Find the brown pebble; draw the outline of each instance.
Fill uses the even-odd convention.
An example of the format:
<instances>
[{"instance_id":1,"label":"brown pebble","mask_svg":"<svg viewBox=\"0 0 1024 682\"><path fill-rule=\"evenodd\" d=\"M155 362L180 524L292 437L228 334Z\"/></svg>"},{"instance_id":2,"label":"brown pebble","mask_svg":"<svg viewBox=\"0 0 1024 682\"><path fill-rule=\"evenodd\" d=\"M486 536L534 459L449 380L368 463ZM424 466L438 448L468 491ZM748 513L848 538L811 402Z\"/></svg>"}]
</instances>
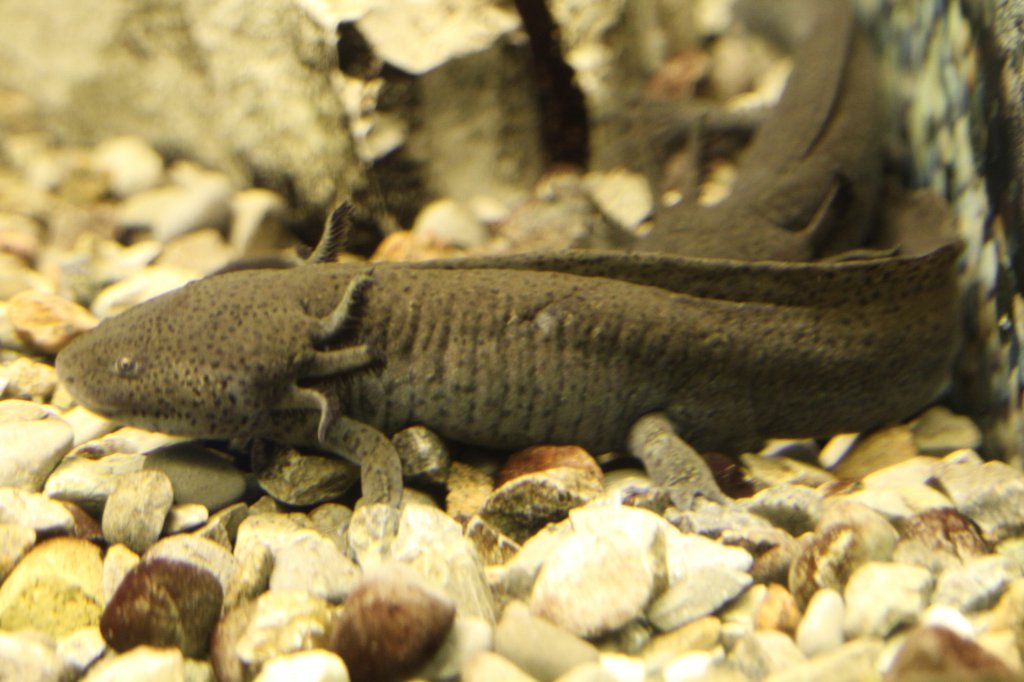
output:
<instances>
[{"instance_id":1,"label":"brown pebble","mask_svg":"<svg viewBox=\"0 0 1024 682\"><path fill-rule=\"evenodd\" d=\"M330 648L340 655L348 668L352 682L376 681L381 682L404 679L428 661L444 640L454 621L455 609L453 601L445 594L425 584L416 572L403 564L388 563L365 575L349 596L330 636Z\"/></svg>"},{"instance_id":2,"label":"brown pebble","mask_svg":"<svg viewBox=\"0 0 1024 682\"><path fill-rule=\"evenodd\" d=\"M122 581L104 611L100 620L101 633L109 645L120 652L141 645L178 647L188 657L204 657L207 651L210 635L220 613L223 595L219 581L210 571L182 561L158 558L144 561L131 570Z\"/></svg>"},{"instance_id":3,"label":"brown pebble","mask_svg":"<svg viewBox=\"0 0 1024 682\"><path fill-rule=\"evenodd\" d=\"M929 510L902 520L897 526L902 540L920 542L933 552L947 553L963 561L988 554L989 548L974 523L954 509L947 508Z\"/></svg>"},{"instance_id":4,"label":"brown pebble","mask_svg":"<svg viewBox=\"0 0 1024 682\"><path fill-rule=\"evenodd\" d=\"M12 297L8 304L8 317L18 336L27 344L39 351L54 355L77 335L96 326L97 320L89 311L77 304L55 295L38 291L23 291Z\"/></svg>"},{"instance_id":5,"label":"brown pebble","mask_svg":"<svg viewBox=\"0 0 1024 682\"><path fill-rule=\"evenodd\" d=\"M499 486L517 477L558 467L574 468L592 472L599 480L604 477L600 467L591 455L581 447L572 445L537 445L513 453L508 459L498 475L497 485Z\"/></svg>"},{"instance_id":6,"label":"brown pebble","mask_svg":"<svg viewBox=\"0 0 1024 682\"><path fill-rule=\"evenodd\" d=\"M897 653L884 678L893 682L936 679L951 680L958 679L967 680L982 679L990 681L1018 679L1005 664L974 641L963 638L946 628L938 626L923 626L911 631Z\"/></svg>"}]
</instances>

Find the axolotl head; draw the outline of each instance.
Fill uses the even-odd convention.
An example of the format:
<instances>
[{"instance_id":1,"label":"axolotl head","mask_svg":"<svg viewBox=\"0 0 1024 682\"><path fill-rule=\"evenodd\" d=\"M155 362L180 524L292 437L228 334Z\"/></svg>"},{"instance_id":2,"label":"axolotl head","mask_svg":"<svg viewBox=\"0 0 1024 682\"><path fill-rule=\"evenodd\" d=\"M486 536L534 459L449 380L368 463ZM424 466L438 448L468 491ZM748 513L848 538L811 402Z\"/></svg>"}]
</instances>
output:
<instances>
[{"instance_id":1,"label":"axolotl head","mask_svg":"<svg viewBox=\"0 0 1024 682\"><path fill-rule=\"evenodd\" d=\"M58 376L76 400L89 409L121 423L182 435L215 438L256 435L258 424L296 381L296 374L312 354L310 339L312 320L279 280L284 273L268 271L244 271L207 278L131 308L72 341L56 358Z\"/></svg>"}]
</instances>

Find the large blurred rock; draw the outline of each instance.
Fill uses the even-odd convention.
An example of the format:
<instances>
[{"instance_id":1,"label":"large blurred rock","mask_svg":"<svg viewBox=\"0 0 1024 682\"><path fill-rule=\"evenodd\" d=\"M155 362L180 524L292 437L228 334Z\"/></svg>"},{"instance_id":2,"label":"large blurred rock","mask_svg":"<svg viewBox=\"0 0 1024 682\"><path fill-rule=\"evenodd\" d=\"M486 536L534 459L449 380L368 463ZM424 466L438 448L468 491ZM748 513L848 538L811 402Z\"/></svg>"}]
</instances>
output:
<instances>
[{"instance_id":1,"label":"large blurred rock","mask_svg":"<svg viewBox=\"0 0 1024 682\"><path fill-rule=\"evenodd\" d=\"M318 23L299 0L276 0L251 4L240 0L85 0L71 4L58 0L42 0L36 3L0 3L0 21L6 37L0 46L0 85L32 94L44 115L48 128L69 141L91 144L115 134L137 134L151 141L165 155L188 157L228 172L240 182L254 179L286 193L293 191L302 207L320 207L332 201L337 186L351 187L357 172L342 122L342 107L336 86L335 26Z\"/></svg>"}]
</instances>

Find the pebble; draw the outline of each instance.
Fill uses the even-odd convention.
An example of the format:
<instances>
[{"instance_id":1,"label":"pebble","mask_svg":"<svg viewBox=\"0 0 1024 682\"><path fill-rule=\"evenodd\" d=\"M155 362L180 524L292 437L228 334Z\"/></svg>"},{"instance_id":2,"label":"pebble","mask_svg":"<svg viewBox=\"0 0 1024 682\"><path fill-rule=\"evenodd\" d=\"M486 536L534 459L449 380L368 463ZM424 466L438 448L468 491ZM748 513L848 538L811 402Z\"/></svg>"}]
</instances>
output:
<instances>
[{"instance_id":1,"label":"pebble","mask_svg":"<svg viewBox=\"0 0 1024 682\"><path fill-rule=\"evenodd\" d=\"M71 534L75 527L75 520L70 510L59 502L37 493L28 493L16 488L0 488L0 522L24 526L33 529L37 534L46 536Z\"/></svg>"},{"instance_id":2,"label":"pebble","mask_svg":"<svg viewBox=\"0 0 1024 682\"><path fill-rule=\"evenodd\" d=\"M14 486L30 492L38 492L42 489L47 477L71 448L74 438L72 426L53 412L32 401L32 397L20 392L16 391L22 399L18 400L0 400L0 440L4 445L3 457L0 461L0 486ZM7 369L23 363L34 364L53 370L52 366L42 363L36 363L26 358L20 358L7 365ZM4 393L4 382L9 378L0 373L0 394ZM7 384L9 390L13 384Z\"/></svg>"},{"instance_id":3,"label":"pebble","mask_svg":"<svg viewBox=\"0 0 1024 682\"><path fill-rule=\"evenodd\" d=\"M15 682L49 682L69 679L72 672L57 651L52 641L32 631L26 630L18 632L0 631L0 680Z\"/></svg>"},{"instance_id":4,"label":"pebble","mask_svg":"<svg viewBox=\"0 0 1024 682\"><path fill-rule=\"evenodd\" d=\"M771 630L764 630L750 633L739 639L729 652L728 660L732 668L741 672L751 679L764 679L775 673L779 673L799 665L805 661L805 657L789 636L782 632Z\"/></svg>"},{"instance_id":5,"label":"pebble","mask_svg":"<svg viewBox=\"0 0 1024 682\"><path fill-rule=\"evenodd\" d=\"M484 243L490 236L487 230L470 210L454 200L442 197L427 204L416 217L411 230L414 236L427 237L443 245L465 248L478 246Z\"/></svg>"},{"instance_id":6,"label":"pebble","mask_svg":"<svg viewBox=\"0 0 1024 682\"><path fill-rule=\"evenodd\" d=\"M469 662L480 653L492 650L494 646L494 625L481 617L456 615L454 622L446 637L431 660L419 670L418 676L432 680L446 680L456 678Z\"/></svg>"},{"instance_id":7,"label":"pebble","mask_svg":"<svg viewBox=\"0 0 1024 682\"><path fill-rule=\"evenodd\" d=\"M279 656L266 662L253 682L291 682L298 680L305 682L348 682L350 678L345 663L334 653L318 649Z\"/></svg>"},{"instance_id":8,"label":"pebble","mask_svg":"<svg viewBox=\"0 0 1024 682\"><path fill-rule=\"evenodd\" d=\"M17 564L0 587L0 628L7 631L30 627L57 638L80 627L98 624L102 605L102 562L99 548L90 542L75 538L59 537L38 544Z\"/></svg>"},{"instance_id":9,"label":"pebble","mask_svg":"<svg viewBox=\"0 0 1024 682\"><path fill-rule=\"evenodd\" d=\"M103 289L93 300L91 307L92 313L101 318L107 318L122 312L132 306L183 286L199 277L201 273L196 270L166 265L154 265L131 275Z\"/></svg>"},{"instance_id":10,"label":"pebble","mask_svg":"<svg viewBox=\"0 0 1024 682\"><path fill-rule=\"evenodd\" d=\"M783 529L794 536L812 530L816 525L823 511L822 497L820 493L805 486L789 485L780 485L760 491L750 498L742 500L738 503L739 508L766 518L775 526Z\"/></svg>"},{"instance_id":11,"label":"pebble","mask_svg":"<svg viewBox=\"0 0 1024 682\"><path fill-rule=\"evenodd\" d=\"M718 644L722 626L720 619L714 616L707 616L662 634L655 635L643 649L641 653L647 669L654 670L661 668L670 661L678 657L681 653L697 651L710 651Z\"/></svg>"},{"instance_id":12,"label":"pebble","mask_svg":"<svg viewBox=\"0 0 1024 682\"><path fill-rule=\"evenodd\" d=\"M1016 678L1003 662L973 641L962 637L943 627L926 626L915 628L907 635L886 672L886 679L896 680L931 679L967 679L1008 680Z\"/></svg>"},{"instance_id":13,"label":"pebble","mask_svg":"<svg viewBox=\"0 0 1024 682\"><path fill-rule=\"evenodd\" d=\"M229 242L233 252L240 257L252 257L275 251L285 244L285 230L283 223L288 207L284 198L274 191L263 188L247 188L236 193L231 200L231 219Z\"/></svg>"},{"instance_id":14,"label":"pebble","mask_svg":"<svg viewBox=\"0 0 1024 682\"><path fill-rule=\"evenodd\" d=\"M399 522L401 517L399 511L386 504L369 504L355 507L351 518L348 536L350 553L365 571L374 568L391 555L391 548L398 530Z\"/></svg>"},{"instance_id":15,"label":"pebble","mask_svg":"<svg viewBox=\"0 0 1024 682\"><path fill-rule=\"evenodd\" d=\"M117 454L95 459L73 455L64 458L47 480L44 489L44 494L51 498L73 502L92 514L98 516L102 514L107 501L123 475L143 470L145 457L137 454Z\"/></svg>"},{"instance_id":16,"label":"pebble","mask_svg":"<svg viewBox=\"0 0 1024 682\"><path fill-rule=\"evenodd\" d=\"M520 545L498 531L478 516L473 516L466 524L465 536L473 542L479 556L487 566L501 565L512 559L519 550Z\"/></svg>"},{"instance_id":17,"label":"pebble","mask_svg":"<svg viewBox=\"0 0 1024 682\"><path fill-rule=\"evenodd\" d=\"M495 630L495 652L504 657L528 674L539 680L553 680L580 664L598 660L598 651L592 644L560 628L544 619L531 615L527 606L520 602L511 602L505 608Z\"/></svg>"},{"instance_id":18,"label":"pebble","mask_svg":"<svg viewBox=\"0 0 1024 682\"><path fill-rule=\"evenodd\" d=\"M221 611L223 595L218 579L209 571L181 561L161 558L143 560L125 576L104 610L100 622L100 629L105 640L117 651L126 651L141 645L178 648L188 657L203 657L206 653L210 635Z\"/></svg>"},{"instance_id":19,"label":"pebble","mask_svg":"<svg viewBox=\"0 0 1024 682\"><path fill-rule=\"evenodd\" d=\"M204 275L214 274L232 261L233 252L218 229L204 228L181 235L164 245L154 264L157 267L164 266L196 271Z\"/></svg>"},{"instance_id":20,"label":"pebble","mask_svg":"<svg viewBox=\"0 0 1024 682\"><path fill-rule=\"evenodd\" d=\"M2 390L2 394L7 397L42 403L51 401L58 382L55 368L50 364L33 360L27 357L19 357L2 367L2 381L6 381L6 387Z\"/></svg>"},{"instance_id":21,"label":"pebble","mask_svg":"<svg viewBox=\"0 0 1024 682\"><path fill-rule=\"evenodd\" d=\"M450 466L447 484L448 490L445 501L445 507L450 515L457 520L464 522L477 514L487 500L494 488L491 477L487 473L460 461L453 461Z\"/></svg>"},{"instance_id":22,"label":"pebble","mask_svg":"<svg viewBox=\"0 0 1024 682\"><path fill-rule=\"evenodd\" d=\"M517 542L522 542L548 523L557 522L565 518L570 510L594 499L603 492L602 477L590 470L573 467L557 467L519 476L496 488L486 500L480 510L480 517Z\"/></svg>"},{"instance_id":23,"label":"pebble","mask_svg":"<svg viewBox=\"0 0 1024 682\"><path fill-rule=\"evenodd\" d=\"M101 634L98 626L87 626L76 630L63 636L58 640L56 649L58 654L71 669L80 675L102 657L108 650L107 645Z\"/></svg>"},{"instance_id":24,"label":"pebble","mask_svg":"<svg viewBox=\"0 0 1024 682\"><path fill-rule=\"evenodd\" d=\"M329 605L323 600L301 592L291 591L268 591L231 609L216 625L210 643L210 659L219 682L248 682L267 661L283 655L311 649L326 649L331 619Z\"/></svg>"},{"instance_id":25,"label":"pebble","mask_svg":"<svg viewBox=\"0 0 1024 682\"><path fill-rule=\"evenodd\" d=\"M104 535L109 542L121 542L138 553L143 552L159 538L167 514L173 502L173 489L170 479L161 471L142 471L123 475L108 499L103 511L102 526Z\"/></svg>"},{"instance_id":26,"label":"pebble","mask_svg":"<svg viewBox=\"0 0 1024 682\"><path fill-rule=\"evenodd\" d=\"M448 596L425 583L414 570L401 563L385 563L365 575L346 600L345 607L333 626L330 637L330 648L339 654L345 662L353 682L400 679L406 677L427 662L436 652L454 623L455 604Z\"/></svg>"},{"instance_id":27,"label":"pebble","mask_svg":"<svg viewBox=\"0 0 1024 682\"><path fill-rule=\"evenodd\" d=\"M610 218L619 226L627 230L634 230L651 215L654 207L654 199L647 178L641 174L619 168L601 172L596 171L586 174L583 179L583 185L602 213Z\"/></svg>"},{"instance_id":28,"label":"pebble","mask_svg":"<svg viewBox=\"0 0 1024 682\"><path fill-rule=\"evenodd\" d=\"M928 605L935 581L931 573L923 568L884 562L870 561L859 566L851 575L844 591L844 599L846 606L844 629L848 638L865 637L886 637L898 627L913 623Z\"/></svg>"},{"instance_id":29,"label":"pebble","mask_svg":"<svg viewBox=\"0 0 1024 682\"><path fill-rule=\"evenodd\" d=\"M796 631L796 644L807 657L811 658L839 647L844 641L845 604L841 595L836 589L822 588L815 592L807 605Z\"/></svg>"},{"instance_id":30,"label":"pebble","mask_svg":"<svg viewBox=\"0 0 1024 682\"><path fill-rule=\"evenodd\" d=\"M119 197L126 197L155 187L163 180L164 170L164 160L143 138L132 136L119 136L103 140L94 148L91 159L93 167L102 172L106 173L111 191Z\"/></svg>"},{"instance_id":31,"label":"pebble","mask_svg":"<svg viewBox=\"0 0 1024 682\"><path fill-rule=\"evenodd\" d=\"M640 615L654 594L664 587L666 580L663 536L659 528L649 525L630 534L614 528L604 533L578 531L559 545L543 565L534 584L530 601L531 614L548 620L568 631L584 638L598 637L616 630ZM575 598L581 594L588 594L588 599Z\"/></svg>"},{"instance_id":32,"label":"pebble","mask_svg":"<svg viewBox=\"0 0 1024 682\"><path fill-rule=\"evenodd\" d=\"M53 294L39 291L24 291L10 298L7 307L7 316L19 337L32 348L45 354L53 355L65 346L75 336L96 326L97 320L89 311L77 304Z\"/></svg>"},{"instance_id":33,"label":"pebble","mask_svg":"<svg viewBox=\"0 0 1024 682\"><path fill-rule=\"evenodd\" d=\"M1011 581L1020 575L1019 571L1011 569L1011 563L1005 557L992 555L978 557L965 562L962 566L948 567L939 574L932 599L932 603L951 606L966 614L987 609L995 605Z\"/></svg>"},{"instance_id":34,"label":"pebble","mask_svg":"<svg viewBox=\"0 0 1024 682\"><path fill-rule=\"evenodd\" d=\"M297 506L311 506L340 497L359 480L359 467L339 457L300 453L292 448L275 448L267 458L254 458L254 469L258 483L267 493L282 503Z\"/></svg>"},{"instance_id":35,"label":"pebble","mask_svg":"<svg viewBox=\"0 0 1024 682\"><path fill-rule=\"evenodd\" d=\"M0 210L0 252L15 255L27 264L35 262L39 253L45 230L39 222L27 216L12 212Z\"/></svg>"},{"instance_id":36,"label":"pebble","mask_svg":"<svg viewBox=\"0 0 1024 682\"><path fill-rule=\"evenodd\" d=\"M104 557L102 571L102 580L104 600L104 606L108 603L127 574L137 566L140 561L140 556L122 544L116 544L109 547Z\"/></svg>"},{"instance_id":37,"label":"pebble","mask_svg":"<svg viewBox=\"0 0 1024 682\"><path fill-rule=\"evenodd\" d=\"M831 682L861 682L878 679L878 673L875 666L875 662L884 646L880 640L868 638L861 638L846 643L836 649L774 674L769 678L769 682L804 682L827 679Z\"/></svg>"},{"instance_id":38,"label":"pebble","mask_svg":"<svg viewBox=\"0 0 1024 682\"><path fill-rule=\"evenodd\" d=\"M161 535L170 535L194 530L204 525L209 520L209 511L205 506L193 503L187 504L173 504L165 519L164 525L161 531Z\"/></svg>"},{"instance_id":39,"label":"pebble","mask_svg":"<svg viewBox=\"0 0 1024 682\"><path fill-rule=\"evenodd\" d=\"M402 462L403 477L408 482L414 484L422 483L426 484L443 485L447 481L451 460L451 455L444 441L434 432L422 426L414 426L401 430L393 436L392 440Z\"/></svg>"},{"instance_id":40,"label":"pebble","mask_svg":"<svg viewBox=\"0 0 1024 682\"><path fill-rule=\"evenodd\" d=\"M955 414L945 407L938 405L930 408L911 424L911 428L916 447L923 453L935 455L944 455L961 448L978 449L982 444L982 435L976 424L969 417Z\"/></svg>"},{"instance_id":41,"label":"pebble","mask_svg":"<svg viewBox=\"0 0 1024 682\"><path fill-rule=\"evenodd\" d=\"M794 598L785 587L776 583L769 583L767 587L767 593L763 601L757 610L754 624L757 630L778 630L793 635L801 619L801 613L797 606Z\"/></svg>"},{"instance_id":42,"label":"pebble","mask_svg":"<svg viewBox=\"0 0 1024 682\"><path fill-rule=\"evenodd\" d=\"M953 509L930 510L910 517L900 523L901 538L894 552L894 558L901 563L910 563L922 566L937 573L944 569L959 566L973 558L985 556L988 552L987 545L971 522Z\"/></svg>"},{"instance_id":43,"label":"pebble","mask_svg":"<svg viewBox=\"0 0 1024 682\"><path fill-rule=\"evenodd\" d=\"M910 428L904 424L880 429L859 439L832 470L835 475L840 478L859 479L873 472L912 458L919 454Z\"/></svg>"},{"instance_id":44,"label":"pebble","mask_svg":"<svg viewBox=\"0 0 1024 682\"><path fill-rule=\"evenodd\" d=\"M117 222L124 228L148 228L154 239L166 243L175 237L197 229L226 225L229 217L229 202L233 192L232 182L222 174L205 170L190 162L178 161L170 168L169 172L175 184L163 186L140 192L129 197L117 206Z\"/></svg>"},{"instance_id":45,"label":"pebble","mask_svg":"<svg viewBox=\"0 0 1024 682\"><path fill-rule=\"evenodd\" d=\"M491 682L495 680L501 680L505 682L537 682L537 678L528 674L502 655L485 650L470 660L462 671L461 678L462 682Z\"/></svg>"},{"instance_id":46,"label":"pebble","mask_svg":"<svg viewBox=\"0 0 1024 682\"><path fill-rule=\"evenodd\" d=\"M938 470L937 479L943 490L953 501L958 511L978 525L985 540L994 544L1008 538L1024 533L1024 475L1018 470L1002 462L992 461L979 465L949 463Z\"/></svg>"},{"instance_id":47,"label":"pebble","mask_svg":"<svg viewBox=\"0 0 1024 682\"><path fill-rule=\"evenodd\" d=\"M301 590L336 604L345 600L356 586L361 576L360 570L331 539L314 532L299 533L286 549L275 554L274 566L269 581L269 588L273 590Z\"/></svg>"},{"instance_id":48,"label":"pebble","mask_svg":"<svg viewBox=\"0 0 1024 682\"><path fill-rule=\"evenodd\" d=\"M751 585L752 579L749 574L729 568L702 567L690 572L686 580L678 582L658 596L650 605L647 611L647 616L651 623L662 632L668 631L707 615L714 613L723 606L735 599Z\"/></svg>"},{"instance_id":49,"label":"pebble","mask_svg":"<svg viewBox=\"0 0 1024 682\"><path fill-rule=\"evenodd\" d=\"M238 561L230 550L209 539L192 535L179 535L161 539L147 550L143 556L143 560L148 561L158 559L172 560L187 563L210 572L215 576L225 595L239 568Z\"/></svg>"},{"instance_id":50,"label":"pebble","mask_svg":"<svg viewBox=\"0 0 1024 682\"><path fill-rule=\"evenodd\" d=\"M246 481L244 476L230 460L220 453L197 444L187 442L167 445L146 453L143 469L163 472L170 479L174 493L174 503L179 504L197 503L204 506L212 513L241 500L246 490Z\"/></svg>"},{"instance_id":51,"label":"pebble","mask_svg":"<svg viewBox=\"0 0 1024 682\"><path fill-rule=\"evenodd\" d=\"M128 680L157 680L169 682L186 682L185 669L185 661L181 651L174 648L163 648L148 646L139 646L131 650L100 661L82 678L82 682L122 682Z\"/></svg>"},{"instance_id":52,"label":"pebble","mask_svg":"<svg viewBox=\"0 0 1024 682\"><path fill-rule=\"evenodd\" d=\"M308 517L312 527L325 537L331 540L343 553L347 553L348 547L348 540L347 533L353 513L351 509L343 505L335 503L325 503L310 511Z\"/></svg>"}]
</instances>

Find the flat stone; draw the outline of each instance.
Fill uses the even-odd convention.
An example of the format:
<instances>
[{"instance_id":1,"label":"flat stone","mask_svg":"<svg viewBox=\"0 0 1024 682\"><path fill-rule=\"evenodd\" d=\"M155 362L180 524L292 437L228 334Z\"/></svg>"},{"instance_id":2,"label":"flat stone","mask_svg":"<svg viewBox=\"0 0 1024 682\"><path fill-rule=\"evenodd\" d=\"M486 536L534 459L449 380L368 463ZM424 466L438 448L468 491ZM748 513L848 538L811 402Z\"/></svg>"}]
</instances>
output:
<instances>
[{"instance_id":1,"label":"flat stone","mask_svg":"<svg viewBox=\"0 0 1024 682\"><path fill-rule=\"evenodd\" d=\"M600 534L579 531L561 543L543 565L534 584L530 602L531 614L548 620L576 635L587 638L600 636L616 630L641 615L653 595L665 585L664 539L660 529L650 526L636 529L633 534L614 532Z\"/></svg>"},{"instance_id":2,"label":"flat stone","mask_svg":"<svg viewBox=\"0 0 1024 682\"><path fill-rule=\"evenodd\" d=\"M33 529L37 534L46 536L71 534L75 527L74 517L66 506L41 494L25 492L18 488L0 488L0 523L24 526Z\"/></svg>"},{"instance_id":3,"label":"flat stone","mask_svg":"<svg viewBox=\"0 0 1024 682\"><path fill-rule=\"evenodd\" d=\"M536 682L537 678L528 674L505 657L496 653L485 651L480 653L469 661L462 672L461 678L462 682L490 682L494 680L501 680L507 682Z\"/></svg>"},{"instance_id":4,"label":"flat stone","mask_svg":"<svg viewBox=\"0 0 1024 682\"><path fill-rule=\"evenodd\" d=\"M148 452L143 466L144 470L162 471L170 480L173 488L175 505L194 503L203 505L212 513L241 500L246 488L245 476L222 454L194 443L187 442L167 445Z\"/></svg>"},{"instance_id":5,"label":"flat stone","mask_svg":"<svg viewBox=\"0 0 1024 682\"><path fill-rule=\"evenodd\" d=\"M291 448L276 448L266 457L253 462L258 483L269 494L282 503L298 506L311 506L340 497L359 480L359 467L339 457L305 454Z\"/></svg>"},{"instance_id":6,"label":"flat stone","mask_svg":"<svg viewBox=\"0 0 1024 682\"><path fill-rule=\"evenodd\" d=\"M1002 462L992 461L980 465L948 463L937 471L937 478L942 488L953 501L959 511L978 525L985 540L994 543L1024 533L1024 475L1018 470Z\"/></svg>"},{"instance_id":7,"label":"flat stone","mask_svg":"<svg viewBox=\"0 0 1024 682\"><path fill-rule=\"evenodd\" d=\"M445 443L437 434L423 426L413 426L399 431L391 438L402 462L403 476L407 482L441 485L446 483L451 463L451 456Z\"/></svg>"},{"instance_id":8,"label":"flat stone","mask_svg":"<svg viewBox=\"0 0 1024 682\"><path fill-rule=\"evenodd\" d=\"M222 682L246 682L256 675L267 661L283 655L311 649L326 649L331 618L330 606L323 600L301 592L289 591L269 591L231 609L216 625L210 647L210 657L217 679Z\"/></svg>"},{"instance_id":9,"label":"flat stone","mask_svg":"<svg viewBox=\"0 0 1024 682\"><path fill-rule=\"evenodd\" d=\"M74 673L58 653L52 641L28 630L19 632L10 632L0 631L0 679L13 682L48 682L52 680L69 680Z\"/></svg>"},{"instance_id":10,"label":"flat stone","mask_svg":"<svg viewBox=\"0 0 1024 682\"><path fill-rule=\"evenodd\" d=\"M107 500L114 490L121 476L129 473L141 471L144 465L144 456L137 454L115 454L96 459L72 455L65 458L48 478L44 487L44 493L51 498L73 502L92 514L98 516L102 514Z\"/></svg>"},{"instance_id":11,"label":"flat stone","mask_svg":"<svg viewBox=\"0 0 1024 682\"><path fill-rule=\"evenodd\" d=\"M102 564L99 548L90 542L75 538L59 537L38 544L20 561L0 587L0 628L7 630L30 628L58 637L77 628L98 623L103 601L102 594Z\"/></svg>"},{"instance_id":12,"label":"flat stone","mask_svg":"<svg viewBox=\"0 0 1024 682\"><path fill-rule=\"evenodd\" d=\"M651 603L647 611L648 618L662 633L713 613L740 595L753 582L749 574L728 568L700 568L691 572L686 580L674 584Z\"/></svg>"},{"instance_id":13,"label":"flat stone","mask_svg":"<svg viewBox=\"0 0 1024 682\"><path fill-rule=\"evenodd\" d=\"M300 534L288 545L287 550L276 553L274 567L269 580L269 588L275 590L301 590L336 604L345 600L357 585L361 576L360 569L328 538L318 533L308 531Z\"/></svg>"},{"instance_id":14,"label":"flat stone","mask_svg":"<svg viewBox=\"0 0 1024 682\"><path fill-rule=\"evenodd\" d=\"M816 525L823 511L822 495L809 487L790 485L780 485L765 489L757 493L752 497L739 501L738 506L744 510L765 517L775 526L782 528L794 536L812 530Z\"/></svg>"},{"instance_id":15,"label":"flat stone","mask_svg":"<svg viewBox=\"0 0 1024 682\"><path fill-rule=\"evenodd\" d=\"M77 335L96 326L98 320L89 311L77 304L53 294L39 291L24 291L13 296L8 302L7 315L17 334L28 346L42 353L51 355L55 354Z\"/></svg>"},{"instance_id":16,"label":"flat stone","mask_svg":"<svg viewBox=\"0 0 1024 682\"><path fill-rule=\"evenodd\" d=\"M844 629L849 638L863 636L886 637L898 627L914 622L927 606L934 584L934 579L930 572L922 568L891 563L871 561L863 564L852 573L843 592L846 606Z\"/></svg>"},{"instance_id":17,"label":"flat stone","mask_svg":"<svg viewBox=\"0 0 1024 682\"><path fill-rule=\"evenodd\" d=\"M840 478L859 479L873 472L915 457L918 453L910 427L898 425L880 429L860 439L831 472Z\"/></svg>"},{"instance_id":18,"label":"flat stone","mask_svg":"<svg viewBox=\"0 0 1024 682\"><path fill-rule=\"evenodd\" d=\"M503 656L527 674L539 680L553 680L581 663L598 660L598 651L592 644L543 619L530 615L528 607L520 602L511 602L505 609L495 631L495 653Z\"/></svg>"},{"instance_id":19,"label":"flat stone","mask_svg":"<svg viewBox=\"0 0 1024 682\"><path fill-rule=\"evenodd\" d=\"M1011 581L1021 575L1006 557L989 555L970 559L961 566L948 567L939 574L931 603L951 606L964 613L970 613L987 609L995 605Z\"/></svg>"},{"instance_id":20,"label":"flat stone","mask_svg":"<svg viewBox=\"0 0 1024 682\"><path fill-rule=\"evenodd\" d=\"M796 643L805 655L811 658L838 648L844 641L845 603L840 593L835 589L823 588L814 593L807 605L796 631Z\"/></svg>"},{"instance_id":21,"label":"flat stone","mask_svg":"<svg viewBox=\"0 0 1024 682\"><path fill-rule=\"evenodd\" d=\"M105 640L115 649L123 652L141 645L160 647L176 647L189 657L202 657L206 655L209 638L221 610L223 593L219 583L213 573L189 563L170 559L156 558L142 561L125 576L101 615L100 628Z\"/></svg>"},{"instance_id":22,"label":"flat stone","mask_svg":"<svg viewBox=\"0 0 1024 682\"><path fill-rule=\"evenodd\" d=\"M901 538L894 552L894 558L901 563L910 563L918 565L937 573L945 569L960 566L965 562L989 554L987 545L972 522L953 509L940 509L926 512L908 518L900 523Z\"/></svg>"},{"instance_id":23,"label":"flat stone","mask_svg":"<svg viewBox=\"0 0 1024 682\"><path fill-rule=\"evenodd\" d=\"M121 682L125 680L158 680L170 682L186 682L185 673L185 662L181 651L173 648L160 648L148 646L139 646L129 651L104 659L98 663L82 678L83 682Z\"/></svg>"},{"instance_id":24,"label":"flat stone","mask_svg":"<svg viewBox=\"0 0 1024 682\"><path fill-rule=\"evenodd\" d=\"M331 632L330 647L342 657L354 682L404 678L426 663L437 651L454 623L455 605L448 596L425 583L416 572L400 563L389 562L367 573L351 593Z\"/></svg>"},{"instance_id":25,"label":"flat stone","mask_svg":"<svg viewBox=\"0 0 1024 682\"><path fill-rule=\"evenodd\" d=\"M879 639L862 638L847 642L838 648L797 665L775 673L769 678L770 682L804 682L827 679L831 682L860 682L877 679L876 661L884 645Z\"/></svg>"},{"instance_id":26,"label":"flat stone","mask_svg":"<svg viewBox=\"0 0 1024 682\"><path fill-rule=\"evenodd\" d=\"M0 461L0 486L9 486L32 492L42 491L46 479L70 448L73 440L73 430L64 420L36 404L18 400L1 400L0 405L0 440L4 445L4 454Z\"/></svg>"},{"instance_id":27,"label":"flat stone","mask_svg":"<svg viewBox=\"0 0 1024 682\"><path fill-rule=\"evenodd\" d=\"M785 671L804 662L805 656L787 634L773 630L764 630L750 633L739 639L730 651L728 659L731 667L745 674L748 679L765 679L771 675Z\"/></svg>"},{"instance_id":28,"label":"flat stone","mask_svg":"<svg viewBox=\"0 0 1024 682\"><path fill-rule=\"evenodd\" d=\"M928 454L943 455L961 448L978 449L982 443L982 434L977 425L968 417L952 413L949 409L943 406L933 406L916 419L911 426L915 444L920 451Z\"/></svg>"},{"instance_id":29,"label":"flat stone","mask_svg":"<svg viewBox=\"0 0 1024 682\"><path fill-rule=\"evenodd\" d=\"M317 649L282 655L266 662L253 682L292 682L297 679L306 682L348 682L350 678L344 662L334 653Z\"/></svg>"},{"instance_id":30,"label":"flat stone","mask_svg":"<svg viewBox=\"0 0 1024 682\"><path fill-rule=\"evenodd\" d=\"M569 510L582 505L595 498L603 492L602 478L590 470L576 467L557 467L519 476L496 488L487 499L480 511L481 517L517 542L522 542L546 524L560 521L568 515Z\"/></svg>"},{"instance_id":31,"label":"flat stone","mask_svg":"<svg viewBox=\"0 0 1024 682\"><path fill-rule=\"evenodd\" d=\"M122 542L136 552L142 553L159 538L167 514L173 502L173 489L170 479L161 471L142 471L123 475L108 500L103 512L102 524L104 536L111 542Z\"/></svg>"}]
</instances>

